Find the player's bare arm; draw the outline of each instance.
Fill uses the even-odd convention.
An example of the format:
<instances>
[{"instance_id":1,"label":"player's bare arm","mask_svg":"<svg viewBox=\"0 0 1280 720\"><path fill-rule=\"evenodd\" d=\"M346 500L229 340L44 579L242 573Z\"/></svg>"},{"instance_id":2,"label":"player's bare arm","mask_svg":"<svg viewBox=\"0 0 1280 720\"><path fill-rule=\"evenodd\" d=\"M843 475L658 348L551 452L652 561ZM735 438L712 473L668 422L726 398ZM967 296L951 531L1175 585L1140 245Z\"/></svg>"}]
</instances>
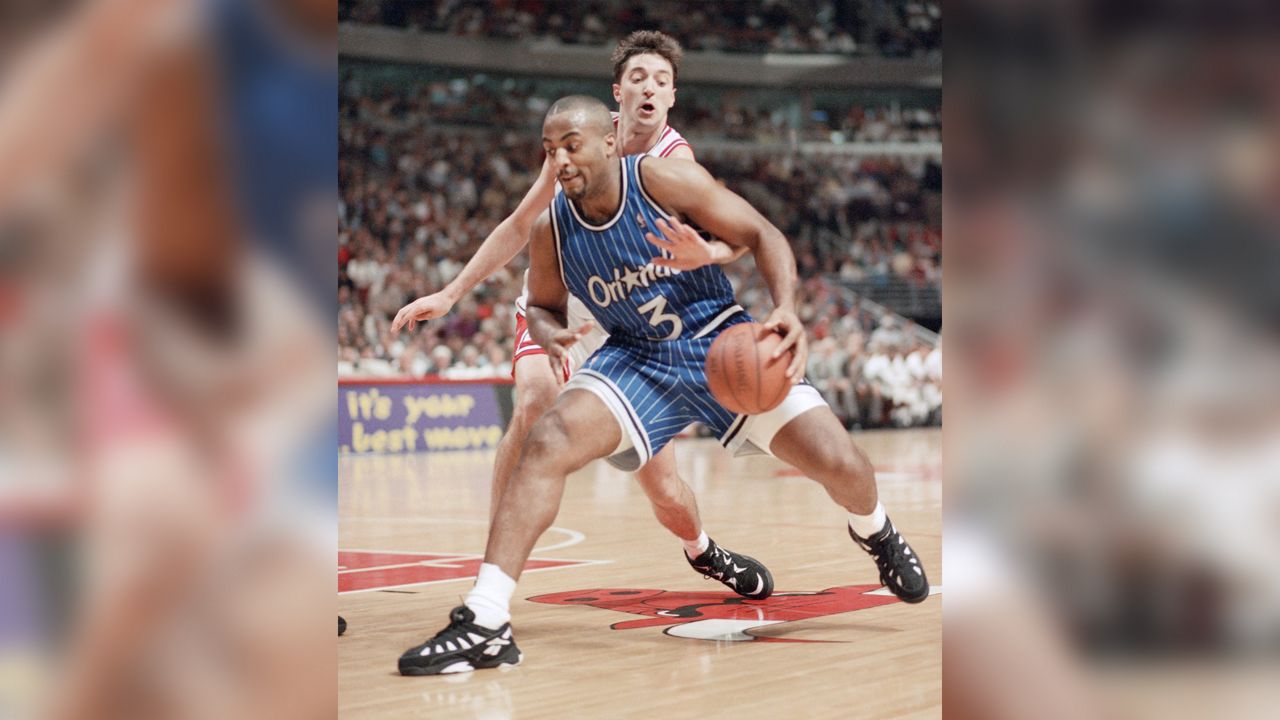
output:
<instances>
[{"instance_id":1,"label":"player's bare arm","mask_svg":"<svg viewBox=\"0 0 1280 720\"><path fill-rule=\"evenodd\" d=\"M531 232L530 265L528 283L527 323L532 339L546 351L555 376L559 379L567 351L591 329L593 323L589 321L578 328L567 328L567 310L568 292L559 271L557 256L553 239L549 212L545 211L536 219Z\"/></svg>"},{"instance_id":2,"label":"player's bare arm","mask_svg":"<svg viewBox=\"0 0 1280 720\"><path fill-rule=\"evenodd\" d=\"M539 212L551 202L555 191L555 170L549 159L544 161L540 174L515 210L488 235L472 258L449 284L438 292L417 299L403 307L396 315L391 328L394 333L406 325L412 331L417 322L440 318L447 314L456 302L478 284L511 261L528 243L531 230Z\"/></svg>"},{"instance_id":3,"label":"player's bare arm","mask_svg":"<svg viewBox=\"0 0 1280 720\"><path fill-rule=\"evenodd\" d=\"M802 378L807 359L807 343L804 330L795 312L796 262L785 236L744 199L718 183L705 169L695 163L667 158L650 158L641 163L640 172L645 187L653 199L673 214L688 218L728 244L747 248L752 251L761 274L769 288L776 307L765 323L766 327L784 334L784 339L773 355L778 357L794 347L795 355L786 375L795 383Z\"/></svg>"}]
</instances>

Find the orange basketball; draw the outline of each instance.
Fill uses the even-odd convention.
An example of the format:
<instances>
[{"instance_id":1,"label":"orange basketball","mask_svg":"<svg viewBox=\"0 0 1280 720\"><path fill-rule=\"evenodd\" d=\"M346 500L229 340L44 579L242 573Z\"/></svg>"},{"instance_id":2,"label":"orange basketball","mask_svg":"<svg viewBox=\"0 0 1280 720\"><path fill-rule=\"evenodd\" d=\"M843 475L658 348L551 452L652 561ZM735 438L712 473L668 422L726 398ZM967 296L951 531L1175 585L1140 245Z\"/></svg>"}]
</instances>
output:
<instances>
[{"instance_id":1,"label":"orange basketball","mask_svg":"<svg viewBox=\"0 0 1280 720\"><path fill-rule=\"evenodd\" d=\"M786 370L795 355L791 350L776 359L769 359L782 340L782 336L757 323L742 323L723 331L712 344L706 360L706 371L709 389L720 404L730 411L741 414L757 414L769 411L781 404L790 390L791 383L786 376Z\"/></svg>"}]
</instances>

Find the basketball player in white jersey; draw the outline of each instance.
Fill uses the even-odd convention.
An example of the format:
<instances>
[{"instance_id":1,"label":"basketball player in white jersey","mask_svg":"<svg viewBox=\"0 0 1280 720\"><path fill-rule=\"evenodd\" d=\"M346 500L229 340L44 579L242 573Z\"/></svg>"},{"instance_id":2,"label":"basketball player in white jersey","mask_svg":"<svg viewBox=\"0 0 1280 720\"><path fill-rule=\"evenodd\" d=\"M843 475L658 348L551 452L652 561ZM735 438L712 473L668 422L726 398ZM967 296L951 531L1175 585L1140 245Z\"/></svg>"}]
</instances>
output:
<instances>
[{"instance_id":1,"label":"basketball player in white jersey","mask_svg":"<svg viewBox=\"0 0 1280 720\"><path fill-rule=\"evenodd\" d=\"M667 114L675 101L675 84L682 51L676 39L657 31L636 31L619 43L612 56L614 74L613 95L619 106L614 121L621 153L694 160L692 148L676 130L667 125ZM718 546L703 530L692 490L677 475L673 448L667 448L634 473L661 523L682 541L687 559L700 574L717 579L739 595L761 600L772 594L773 580L767 568L756 560ZM497 448L490 508L491 518L513 472L529 429L553 403L561 385L608 337L598 328L585 333L574 346L564 367L552 367L544 350L530 339L525 320L527 286L518 301L513 375L517 388L516 403L511 422ZM558 189L555 169L548 158L534 184L514 212L494 229L457 277L438 293L419 298L401 309L392 323L392 331L446 315L457 300L508 262L527 245L535 218L549 205ZM669 258L659 258L655 262L686 271L703 265L730 262L745 253L745 248L735 248L719 241L706 242L684 225ZM582 328L593 319L588 310L575 300L568 306L570 328Z\"/></svg>"}]
</instances>

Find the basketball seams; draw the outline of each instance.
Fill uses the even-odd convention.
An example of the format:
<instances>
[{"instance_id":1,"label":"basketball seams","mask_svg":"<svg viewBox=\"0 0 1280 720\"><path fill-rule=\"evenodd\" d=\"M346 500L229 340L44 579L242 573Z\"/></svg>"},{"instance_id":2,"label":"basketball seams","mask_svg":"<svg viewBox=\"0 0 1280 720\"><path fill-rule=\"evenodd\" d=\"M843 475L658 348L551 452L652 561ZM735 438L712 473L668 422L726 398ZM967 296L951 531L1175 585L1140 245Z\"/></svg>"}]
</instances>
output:
<instances>
[{"instance_id":1,"label":"basketball seams","mask_svg":"<svg viewBox=\"0 0 1280 720\"><path fill-rule=\"evenodd\" d=\"M769 402L764 402L764 397L760 398L760 407L768 407L772 410L774 406L776 408L781 401L777 396L775 392L773 397L769 398ZM764 367L763 365L759 367L761 376L760 379L760 386L764 387L763 386L764 382ZM781 387L781 391L785 392L788 386L790 387L791 382L783 382ZM781 345L782 342L781 337L783 336L778 336L778 345ZM782 363L782 356L777 358L778 363ZM772 359L770 360L764 360L772 364ZM771 333L774 334L779 334L777 333Z\"/></svg>"},{"instance_id":2,"label":"basketball seams","mask_svg":"<svg viewBox=\"0 0 1280 720\"><path fill-rule=\"evenodd\" d=\"M738 388L732 380L734 376L732 368L735 356L735 350L740 353L741 348L735 348L734 344L730 344L725 349L724 353L729 359L722 365L722 381L736 404L741 408L746 406L738 392ZM736 342L736 337L732 339Z\"/></svg>"},{"instance_id":3,"label":"basketball seams","mask_svg":"<svg viewBox=\"0 0 1280 720\"><path fill-rule=\"evenodd\" d=\"M724 385L728 390L732 398L739 408L750 409L739 394L736 385L731 380L733 374L729 370L728 363L722 363L722 378ZM733 357L733 346L732 344L725 348L724 354ZM735 344L738 342L736 336L732 338ZM745 324L743 325L734 327L751 327ZM730 328L727 332L732 332L734 328ZM740 331L738 335L744 334Z\"/></svg>"},{"instance_id":4,"label":"basketball seams","mask_svg":"<svg viewBox=\"0 0 1280 720\"><path fill-rule=\"evenodd\" d=\"M760 354L760 342L755 336L754 332L750 336L754 363L755 372L751 375L754 381L754 387L756 404L751 408L758 411L764 407L761 401L761 391L764 368L761 363Z\"/></svg>"},{"instance_id":5,"label":"basketball seams","mask_svg":"<svg viewBox=\"0 0 1280 720\"><path fill-rule=\"evenodd\" d=\"M741 331L736 325L725 330L712 341L713 348L705 356L707 384L713 395L724 398L721 406L735 415L756 415L771 411L786 399L793 385L784 375L790 361L789 357L769 358L769 354L781 344L783 338L777 333L762 332L764 327L758 323L743 323ZM751 343L750 353L739 343Z\"/></svg>"}]
</instances>

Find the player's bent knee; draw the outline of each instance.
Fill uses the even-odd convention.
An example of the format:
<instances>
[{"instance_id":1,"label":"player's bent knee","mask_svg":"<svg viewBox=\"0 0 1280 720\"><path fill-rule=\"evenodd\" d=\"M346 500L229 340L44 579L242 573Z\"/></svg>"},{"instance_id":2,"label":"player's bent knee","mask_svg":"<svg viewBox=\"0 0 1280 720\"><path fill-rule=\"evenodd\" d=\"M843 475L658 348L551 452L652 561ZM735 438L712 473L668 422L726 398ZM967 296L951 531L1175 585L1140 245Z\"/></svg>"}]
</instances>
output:
<instances>
[{"instance_id":1,"label":"player's bent knee","mask_svg":"<svg viewBox=\"0 0 1280 720\"><path fill-rule=\"evenodd\" d=\"M533 425L526 438L522 455L522 462L542 466L559 464L559 461L566 457L566 451L569 446L569 436L563 417L559 411L552 410L542 415Z\"/></svg>"},{"instance_id":2,"label":"player's bent knee","mask_svg":"<svg viewBox=\"0 0 1280 720\"><path fill-rule=\"evenodd\" d=\"M867 459L851 444L835 443L828 445L822 445L810 449L812 461L820 476L834 480L866 480L872 471Z\"/></svg>"},{"instance_id":3,"label":"player's bent knee","mask_svg":"<svg viewBox=\"0 0 1280 720\"><path fill-rule=\"evenodd\" d=\"M532 382L517 387L516 402L513 411L513 422L529 427L538 421L553 405L557 394L557 388L554 383Z\"/></svg>"},{"instance_id":4,"label":"player's bent knee","mask_svg":"<svg viewBox=\"0 0 1280 720\"><path fill-rule=\"evenodd\" d=\"M863 453L855 448L851 448L848 452L842 454L839 460L839 474L843 477L850 478L860 481L867 481L874 482L874 469L869 460Z\"/></svg>"}]
</instances>

